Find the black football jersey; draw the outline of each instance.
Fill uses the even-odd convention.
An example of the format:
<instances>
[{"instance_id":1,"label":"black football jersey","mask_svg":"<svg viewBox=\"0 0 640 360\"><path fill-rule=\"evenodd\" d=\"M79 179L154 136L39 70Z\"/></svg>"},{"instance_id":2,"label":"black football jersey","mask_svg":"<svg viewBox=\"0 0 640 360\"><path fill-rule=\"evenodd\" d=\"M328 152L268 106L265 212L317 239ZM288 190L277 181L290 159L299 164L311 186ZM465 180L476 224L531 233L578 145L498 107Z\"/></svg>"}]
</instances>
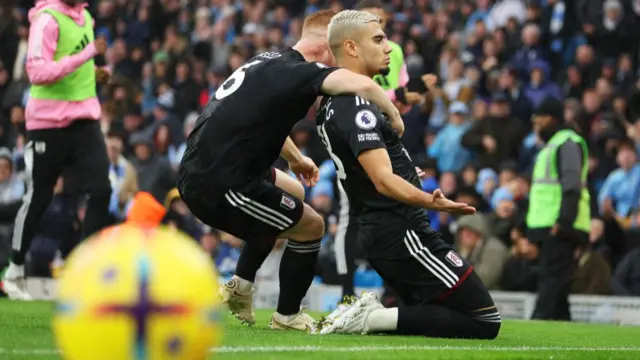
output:
<instances>
[{"instance_id":1,"label":"black football jersey","mask_svg":"<svg viewBox=\"0 0 640 360\"><path fill-rule=\"evenodd\" d=\"M320 136L326 148L336 167L337 175L344 188L349 200L350 211L355 215L361 215L382 210L389 210L398 211L408 215L415 215L426 220L424 209L401 203L378 193L373 183L357 159L361 152L368 150L382 148L387 149L393 168L393 172L417 187L421 189L421 183L413 163L391 123L379 110L376 106L359 97L342 95L323 98L317 117L317 128Z\"/></svg>"},{"instance_id":2,"label":"black football jersey","mask_svg":"<svg viewBox=\"0 0 640 360\"><path fill-rule=\"evenodd\" d=\"M253 178L259 177L269 169L278 158L282 147L293 126L307 114L308 110L321 93L321 86L324 80L334 69L319 63L307 62L298 51L290 49L282 52L268 52L257 55L235 71L219 88L204 109L187 141L187 147L180 166L179 183L199 184L210 189L228 189L244 185Z\"/></svg>"}]
</instances>

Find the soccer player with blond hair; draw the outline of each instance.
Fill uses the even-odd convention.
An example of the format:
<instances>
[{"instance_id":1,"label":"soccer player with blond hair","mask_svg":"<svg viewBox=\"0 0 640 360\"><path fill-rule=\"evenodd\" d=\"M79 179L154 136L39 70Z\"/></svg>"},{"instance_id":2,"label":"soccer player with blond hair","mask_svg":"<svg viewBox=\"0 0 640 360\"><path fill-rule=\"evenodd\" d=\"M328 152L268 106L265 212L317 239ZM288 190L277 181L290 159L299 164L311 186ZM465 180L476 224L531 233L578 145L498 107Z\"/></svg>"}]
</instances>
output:
<instances>
[{"instance_id":1,"label":"soccer player with blond hair","mask_svg":"<svg viewBox=\"0 0 640 360\"><path fill-rule=\"evenodd\" d=\"M491 339L497 337L501 322L500 315L488 291L474 271L472 266L466 262L430 226L425 209L461 214L475 214L475 208L448 200L439 189L430 194L422 191L418 172L391 123L374 103L355 95L338 95L323 98L316 120L320 136L335 165L339 180L348 197L354 219L358 221L357 243L364 253L367 261L398 294L403 302L399 307L385 308L373 294L366 294L353 303L342 305L318 326L318 333L386 333L440 337ZM368 77L389 73L391 48L381 27L379 17L363 11L345 10L333 17L329 25L329 43L339 66Z\"/></svg>"}]
</instances>

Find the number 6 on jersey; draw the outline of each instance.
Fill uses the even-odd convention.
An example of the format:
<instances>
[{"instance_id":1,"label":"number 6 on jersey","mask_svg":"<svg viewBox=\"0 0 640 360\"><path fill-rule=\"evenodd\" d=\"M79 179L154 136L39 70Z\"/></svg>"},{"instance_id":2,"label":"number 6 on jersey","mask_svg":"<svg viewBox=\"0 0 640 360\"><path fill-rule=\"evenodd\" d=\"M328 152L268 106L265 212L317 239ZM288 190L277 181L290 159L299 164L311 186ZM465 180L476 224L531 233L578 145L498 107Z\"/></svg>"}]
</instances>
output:
<instances>
[{"instance_id":1,"label":"number 6 on jersey","mask_svg":"<svg viewBox=\"0 0 640 360\"><path fill-rule=\"evenodd\" d=\"M261 60L255 60L244 65L240 67L229 77L228 77L218 89L215 94L215 99L220 100L232 94L239 89L243 82L246 75L245 71L250 67L262 62Z\"/></svg>"}]
</instances>

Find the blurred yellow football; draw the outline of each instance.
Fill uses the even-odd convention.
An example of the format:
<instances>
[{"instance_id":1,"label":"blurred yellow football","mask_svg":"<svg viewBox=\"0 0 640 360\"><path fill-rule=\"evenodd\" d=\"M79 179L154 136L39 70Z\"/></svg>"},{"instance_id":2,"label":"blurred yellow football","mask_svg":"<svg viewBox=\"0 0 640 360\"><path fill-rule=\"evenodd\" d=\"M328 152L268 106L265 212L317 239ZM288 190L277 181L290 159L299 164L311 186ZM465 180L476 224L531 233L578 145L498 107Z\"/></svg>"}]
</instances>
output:
<instances>
[{"instance_id":1,"label":"blurred yellow football","mask_svg":"<svg viewBox=\"0 0 640 360\"><path fill-rule=\"evenodd\" d=\"M211 260L195 241L169 228L147 229L130 223L110 228L87 240L73 252L66 263L58 284L56 310L53 322L55 338L65 360L204 360L210 348L220 343L221 335L218 289L218 275Z\"/></svg>"}]
</instances>

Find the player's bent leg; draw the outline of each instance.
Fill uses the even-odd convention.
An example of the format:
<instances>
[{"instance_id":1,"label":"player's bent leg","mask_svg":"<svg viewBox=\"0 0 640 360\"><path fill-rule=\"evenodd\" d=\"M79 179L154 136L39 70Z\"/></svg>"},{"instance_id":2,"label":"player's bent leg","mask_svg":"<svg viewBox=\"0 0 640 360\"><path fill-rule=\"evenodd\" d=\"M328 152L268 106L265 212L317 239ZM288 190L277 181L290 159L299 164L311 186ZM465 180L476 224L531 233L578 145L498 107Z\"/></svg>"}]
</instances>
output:
<instances>
[{"instance_id":1,"label":"player's bent leg","mask_svg":"<svg viewBox=\"0 0 640 360\"><path fill-rule=\"evenodd\" d=\"M486 288L472 268L468 268L453 287L439 296L436 300L426 304L418 304L410 306L399 306L398 311L398 319L396 333L404 335L421 335L429 337L446 338L482 339L483 340L494 339L498 336L501 325L501 317L494 302ZM463 268L468 266L465 262Z\"/></svg>"},{"instance_id":2,"label":"player's bent leg","mask_svg":"<svg viewBox=\"0 0 640 360\"><path fill-rule=\"evenodd\" d=\"M321 239L324 234L324 222L322 217L309 206L305 204L303 214L300 220L294 227L283 233L280 237L289 239L282 258L279 271L280 289L280 294L277 311L273 316L270 323L271 329L309 331L316 326L315 320L301 310L300 305L312 282L315 274L317 258L321 245Z\"/></svg>"},{"instance_id":3,"label":"player's bent leg","mask_svg":"<svg viewBox=\"0 0 640 360\"><path fill-rule=\"evenodd\" d=\"M369 260L372 265L383 278L399 294L404 305L396 308L383 309L379 302L363 297L334 321L326 324L320 324L321 333L368 333L377 332L445 338L494 339L498 335L501 323L500 315L488 291L469 264L460 259L456 254L437 239L430 242L425 232L408 231L405 238L407 249L410 245L421 250L410 252L396 259L382 254Z\"/></svg>"},{"instance_id":4,"label":"player's bent leg","mask_svg":"<svg viewBox=\"0 0 640 360\"><path fill-rule=\"evenodd\" d=\"M323 217L307 204L304 204L304 208L302 216L298 222L294 226L280 234L278 238L284 238L301 243L317 241L323 237L325 232L325 225Z\"/></svg>"},{"instance_id":5,"label":"player's bent leg","mask_svg":"<svg viewBox=\"0 0 640 360\"><path fill-rule=\"evenodd\" d=\"M273 237L257 239L245 239L245 245L238 260L234 276L226 283L221 286L220 292L223 300L223 304L242 322L251 325L255 324L255 316L253 310L252 296L253 292L253 286L257 272L272 250L278 236ZM279 188L303 201L305 194L303 186L297 180L285 173L273 167L270 180Z\"/></svg>"},{"instance_id":6,"label":"player's bent leg","mask_svg":"<svg viewBox=\"0 0 640 360\"><path fill-rule=\"evenodd\" d=\"M468 298L469 303L476 309L470 311L457 309L439 303L413 305L394 308L385 308L373 294L365 294L357 302L337 316L329 315L333 320L319 324L316 331L321 334L339 333L352 334L386 333L400 335L424 336L439 338L456 338L490 340L498 336L501 325L500 316L495 305L478 307L487 294L479 293L476 298ZM476 299L482 300L478 303Z\"/></svg>"},{"instance_id":7,"label":"player's bent leg","mask_svg":"<svg viewBox=\"0 0 640 360\"><path fill-rule=\"evenodd\" d=\"M398 327L396 333L408 335L422 335L430 337L447 338L484 339L482 340L494 339L498 336L501 325L501 317L494 302L485 286L475 272L470 267L468 277L462 278L451 291L443 293L435 302L429 304L399 307L398 316Z\"/></svg>"},{"instance_id":8,"label":"player's bent leg","mask_svg":"<svg viewBox=\"0 0 640 360\"><path fill-rule=\"evenodd\" d=\"M179 189L181 196L193 214L205 224L215 229L225 232L243 239L255 237L254 230L264 231L264 225L241 209L238 202L234 198L234 203L229 202L224 195L212 197L202 196L200 189L184 186ZM253 307L253 283L235 276L220 286L219 291L222 306L243 323L251 325L255 323L255 315ZM250 244L245 239L245 247Z\"/></svg>"},{"instance_id":9,"label":"player's bent leg","mask_svg":"<svg viewBox=\"0 0 640 360\"><path fill-rule=\"evenodd\" d=\"M293 177L278 169L273 168L275 186L283 190L299 199L303 201L305 200L305 190L303 185Z\"/></svg>"},{"instance_id":10,"label":"player's bent leg","mask_svg":"<svg viewBox=\"0 0 640 360\"><path fill-rule=\"evenodd\" d=\"M247 239L237 263L235 274L233 279L240 287L240 292L250 292L257 273L263 263L270 253L278 237L274 236L272 238L258 239ZM277 188L281 189L300 200L304 201L305 194L303 185L292 177L280 170L273 168L271 170L271 180Z\"/></svg>"}]
</instances>

